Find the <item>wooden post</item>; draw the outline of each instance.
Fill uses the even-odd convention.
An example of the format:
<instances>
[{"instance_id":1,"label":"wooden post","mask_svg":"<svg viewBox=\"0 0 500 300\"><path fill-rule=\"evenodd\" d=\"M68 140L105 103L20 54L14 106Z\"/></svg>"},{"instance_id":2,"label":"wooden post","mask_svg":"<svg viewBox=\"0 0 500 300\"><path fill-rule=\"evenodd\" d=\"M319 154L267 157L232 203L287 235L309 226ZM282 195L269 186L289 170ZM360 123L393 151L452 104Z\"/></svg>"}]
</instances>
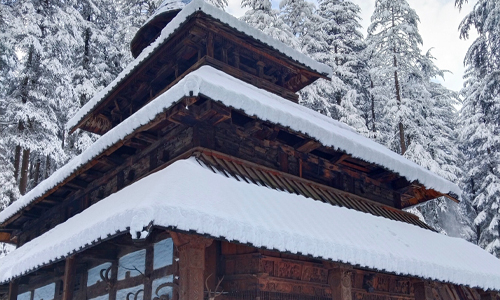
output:
<instances>
[{"instance_id":1,"label":"wooden post","mask_svg":"<svg viewBox=\"0 0 500 300\"><path fill-rule=\"evenodd\" d=\"M9 285L9 289L8 300L17 300L18 292L18 281L16 280L12 280Z\"/></svg>"},{"instance_id":2,"label":"wooden post","mask_svg":"<svg viewBox=\"0 0 500 300\"><path fill-rule=\"evenodd\" d=\"M27 189L28 175L29 161L30 153L30 149L24 149L23 151L22 160L21 173L21 177L19 185L19 190L22 196L25 194Z\"/></svg>"},{"instance_id":3,"label":"wooden post","mask_svg":"<svg viewBox=\"0 0 500 300\"><path fill-rule=\"evenodd\" d=\"M414 288L415 300L433 300L433 297L432 288L429 282L427 281L418 281L420 282L415 282L413 285Z\"/></svg>"},{"instance_id":4,"label":"wooden post","mask_svg":"<svg viewBox=\"0 0 500 300\"><path fill-rule=\"evenodd\" d=\"M209 32L207 38L206 46L206 50L207 56L212 57L213 59L214 55L214 37L212 32Z\"/></svg>"},{"instance_id":5,"label":"wooden post","mask_svg":"<svg viewBox=\"0 0 500 300\"><path fill-rule=\"evenodd\" d=\"M179 290L180 300L204 300L204 289L205 280L204 276L205 266L205 248L211 245L213 240L194 235L189 235L171 232L171 235L175 245L179 252Z\"/></svg>"},{"instance_id":6,"label":"wooden post","mask_svg":"<svg viewBox=\"0 0 500 300\"><path fill-rule=\"evenodd\" d=\"M65 264L65 268L63 280L63 291L62 300L72 300L73 296L74 286L74 281L76 273L76 261L75 256L71 256L67 258L66 259Z\"/></svg>"},{"instance_id":7,"label":"wooden post","mask_svg":"<svg viewBox=\"0 0 500 300\"><path fill-rule=\"evenodd\" d=\"M152 299L153 292L152 289L152 282L151 277L153 273L154 269L154 247L151 243L146 249L145 266L144 292L143 299Z\"/></svg>"},{"instance_id":8,"label":"wooden post","mask_svg":"<svg viewBox=\"0 0 500 300\"><path fill-rule=\"evenodd\" d=\"M111 270L110 274L111 274L109 290L109 300L116 300L117 294L117 286L116 288L118 269L118 259L116 259L112 261Z\"/></svg>"},{"instance_id":9,"label":"wooden post","mask_svg":"<svg viewBox=\"0 0 500 300\"><path fill-rule=\"evenodd\" d=\"M240 68L240 60L239 49L235 49L233 53L234 55L234 67L238 69Z\"/></svg>"},{"instance_id":10,"label":"wooden post","mask_svg":"<svg viewBox=\"0 0 500 300\"><path fill-rule=\"evenodd\" d=\"M352 282L351 278L352 272L349 268L338 267L330 270L329 273L328 283L332 290L332 300L352 300Z\"/></svg>"},{"instance_id":11,"label":"wooden post","mask_svg":"<svg viewBox=\"0 0 500 300\"><path fill-rule=\"evenodd\" d=\"M265 63L261 61L259 61L257 62L258 76L259 78L263 78L264 76L264 71Z\"/></svg>"}]
</instances>

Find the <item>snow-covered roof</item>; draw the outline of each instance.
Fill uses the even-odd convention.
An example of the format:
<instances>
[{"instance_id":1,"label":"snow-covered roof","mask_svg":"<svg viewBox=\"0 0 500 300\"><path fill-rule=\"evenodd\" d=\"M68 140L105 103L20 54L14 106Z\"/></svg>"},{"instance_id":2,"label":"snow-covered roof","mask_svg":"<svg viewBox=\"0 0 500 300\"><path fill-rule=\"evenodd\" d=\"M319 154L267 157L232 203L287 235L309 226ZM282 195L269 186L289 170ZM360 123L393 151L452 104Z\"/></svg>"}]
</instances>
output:
<instances>
[{"instance_id":1,"label":"snow-covered roof","mask_svg":"<svg viewBox=\"0 0 500 300\"><path fill-rule=\"evenodd\" d=\"M150 56L155 50L172 36L191 15L200 11L241 32L277 50L293 60L329 77L332 77L332 69L328 66L318 62L306 55L299 52L276 40L257 29L252 27L244 22L213 6L202 0L193 0L183 8L165 27L158 38L150 45L144 49L138 57L134 60L105 88L96 94L69 120L66 126L71 130L85 117L115 88L129 75L138 67L140 63Z\"/></svg>"},{"instance_id":2,"label":"snow-covered roof","mask_svg":"<svg viewBox=\"0 0 500 300\"><path fill-rule=\"evenodd\" d=\"M457 185L433 173L397 154L385 147L371 140L356 133L351 127L264 90L244 82L210 66L203 66L182 79L178 83L102 136L86 150L59 169L29 192L13 203L0 213L0 224L1 224L76 172L80 168L103 153L111 146L123 140L141 126L149 123L158 115L191 93L195 96L204 95L211 99L221 102L225 105L243 111L248 115L301 132L320 142L324 145L337 148L359 159L382 166L404 177L410 182L417 181L427 187L444 194L452 193L460 195L461 191Z\"/></svg>"},{"instance_id":3,"label":"snow-covered roof","mask_svg":"<svg viewBox=\"0 0 500 300\"><path fill-rule=\"evenodd\" d=\"M300 196L240 181L208 169L197 162L194 157L175 163L111 195L12 252L0 260L0 282L7 282L11 279L74 253L120 232L129 231L133 238L145 238L148 233L144 229L150 225L196 233L280 251L301 254L381 271L486 289L500 290L500 260L478 247L464 240L443 235L411 225L344 208L334 206Z\"/></svg>"},{"instance_id":4,"label":"snow-covered roof","mask_svg":"<svg viewBox=\"0 0 500 300\"><path fill-rule=\"evenodd\" d=\"M145 23L146 24L150 22L152 20L157 16L163 13L171 11L179 10L183 9L186 5L190 3L192 0L164 0L158 7Z\"/></svg>"}]
</instances>

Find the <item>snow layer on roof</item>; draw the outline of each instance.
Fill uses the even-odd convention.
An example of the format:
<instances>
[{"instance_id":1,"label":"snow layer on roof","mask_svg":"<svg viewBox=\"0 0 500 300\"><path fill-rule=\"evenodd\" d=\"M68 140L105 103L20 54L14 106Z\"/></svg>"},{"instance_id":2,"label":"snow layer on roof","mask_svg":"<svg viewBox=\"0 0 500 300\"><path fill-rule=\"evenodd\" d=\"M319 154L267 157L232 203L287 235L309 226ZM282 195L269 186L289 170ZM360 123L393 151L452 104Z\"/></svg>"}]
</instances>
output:
<instances>
[{"instance_id":1,"label":"snow layer on roof","mask_svg":"<svg viewBox=\"0 0 500 300\"><path fill-rule=\"evenodd\" d=\"M254 28L223 11L201 0L194 0L187 5L165 27L158 38L150 45L144 49L138 57L134 60L105 88L99 92L90 100L70 119L66 125L68 129L72 129L89 113L122 81L143 61L151 55L154 51L157 48L173 35L173 34L190 16L196 12L201 11L225 24L258 40L282 53L293 60L298 62L316 71L329 77L332 77L332 69L327 65L320 63L305 55L272 38L259 30Z\"/></svg>"},{"instance_id":2,"label":"snow layer on roof","mask_svg":"<svg viewBox=\"0 0 500 300\"><path fill-rule=\"evenodd\" d=\"M179 10L183 9L186 5L190 3L192 0L164 0L152 15L144 24L146 24L157 16L165 12Z\"/></svg>"},{"instance_id":3,"label":"snow layer on roof","mask_svg":"<svg viewBox=\"0 0 500 300\"><path fill-rule=\"evenodd\" d=\"M55 260L61 259L73 252L116 233L129 231L132 237L146 238L145 228L152 223L157 226L195 232L201 234L286 252L296 253L382 271L487 289L500 290L500 261L479 247L459 238L453 238L412 225L308 199L302 196L251 184L216 173L199 164L194 157L186 160L181 160L111 195L23 246L0 259L0 282L6 282L15 277Z\"/></svg>"},{"instance_id":4,"label":"snow layer on roof","mask_svg":"<svg viewBox=\"0 0 500 300\"><path fill-rule=\"evenodd\" d=\"M399 174L411 182L416 180L427 187L445 194L452 192L460 196L461 192L458 186L446 180L382 146L375 142L354 132L351 127L276 95L246 83L210 66L204 66L189 74L170 89L148 104L101 137L90 147L81 154L73 159L25 195L16 201L0 213L0 224L2 223L74 173L77 169L83 166L141 126L147 124L159 114L185 96L202 94L227 106L244 111L248 115L290 128L295 131L304 133L325 145L340 149L353 156L368 162L375 163Z\"/></svg>"}]
</instances>

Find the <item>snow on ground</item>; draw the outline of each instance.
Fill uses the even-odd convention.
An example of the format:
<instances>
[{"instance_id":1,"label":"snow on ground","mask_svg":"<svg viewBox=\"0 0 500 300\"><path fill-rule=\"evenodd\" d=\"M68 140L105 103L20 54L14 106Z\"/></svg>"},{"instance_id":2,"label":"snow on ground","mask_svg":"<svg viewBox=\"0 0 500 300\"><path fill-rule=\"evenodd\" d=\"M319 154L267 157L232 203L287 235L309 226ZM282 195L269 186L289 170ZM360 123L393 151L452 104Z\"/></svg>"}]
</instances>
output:
<instances>
[{"instance_id":1,"label":"snow on ground","mask_svg":"<svg viewBox=\"0 0 500 300\"><path fill-rule=\"evenodd\" d=\"M152 223L163 228L174 228L185 232L192 231L197 233L281 251L301 254L387 272L500 291L500 260L475 245L458 238L453 238L412 225L308 199L302 196L255 185L217 174L198 163L194 157L186 160L181 160L111 195L14 251L0 261L0 282L7 282L14 277L64 257L115 233L129 231L132 237L144 236L144 228Z\"/></svg>"},{"instance_id":2,"label":"snow on ground","mask_svg":"<svg viewBox=\"0 0 500 300\"><path fill-rule=\"evenodd\" d=\"M157 48L168 40L182 25L186 21L195 13L200 11L243 33L256 39L282 53L293 60L298 62L316 71L329 77L332 77L332 69L327 65L320 63L274 39L255 28L219 9L207 3L203 0L193 0L191 3L187 4L181 12L165 26L160 35L150 46L146 47L138 57L134 60L105 88L98 93L81 108L68 122L66 126L69 130L74 127L98 105L112 90L138 67L140 63L150 56Z\"/></svg>"},{"instance_id":3,"label":"snow on ground","mask_svg":"<svg viewBox=\"0 0 500 300\"><path fill-rule=\"evenodd\" d=\"M375 142L356 133L348 126L316 112L271 93L253 86L209 66L202 66L201 68L189 74L170 89L98 139L93 145L55 172L29 192L0 213L0 224L61 182L87 163L104 152L108 148L122 140L141 126L147 124L166 109L170 107L182 98L192 93L196 96L200 94L221 102L225 105L243 111L247 114L272 123L279 124L305 134L319 141L324 145L339 149L360 159L380 165L401 175L411 182L415 180L426 186L444 194L451 192L460 195L460 190L458 186L444 179Z\"/></svg>"}]
</instances>

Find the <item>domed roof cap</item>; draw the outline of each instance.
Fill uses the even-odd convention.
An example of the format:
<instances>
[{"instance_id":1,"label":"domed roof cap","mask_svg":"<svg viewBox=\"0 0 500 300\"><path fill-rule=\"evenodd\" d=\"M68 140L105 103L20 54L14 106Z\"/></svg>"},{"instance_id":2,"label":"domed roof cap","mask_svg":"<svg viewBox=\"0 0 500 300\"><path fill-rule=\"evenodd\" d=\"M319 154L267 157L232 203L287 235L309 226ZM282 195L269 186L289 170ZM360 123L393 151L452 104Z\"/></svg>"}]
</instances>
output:
<instances>
[{"instance_id":1,"label":"domed roof cap","mask_svg":"<svg viewBox=\"0 0 500 300\"><path fill-rule=\"evenodd\" d=\"M181 10L193 0L164 0L159 6L153 14L138 31L131 42L131 51L134 58L136 58L143 50L145 48L151 44L161 32L161 31L177 14Z\"/></svg>"}]
</instances>

